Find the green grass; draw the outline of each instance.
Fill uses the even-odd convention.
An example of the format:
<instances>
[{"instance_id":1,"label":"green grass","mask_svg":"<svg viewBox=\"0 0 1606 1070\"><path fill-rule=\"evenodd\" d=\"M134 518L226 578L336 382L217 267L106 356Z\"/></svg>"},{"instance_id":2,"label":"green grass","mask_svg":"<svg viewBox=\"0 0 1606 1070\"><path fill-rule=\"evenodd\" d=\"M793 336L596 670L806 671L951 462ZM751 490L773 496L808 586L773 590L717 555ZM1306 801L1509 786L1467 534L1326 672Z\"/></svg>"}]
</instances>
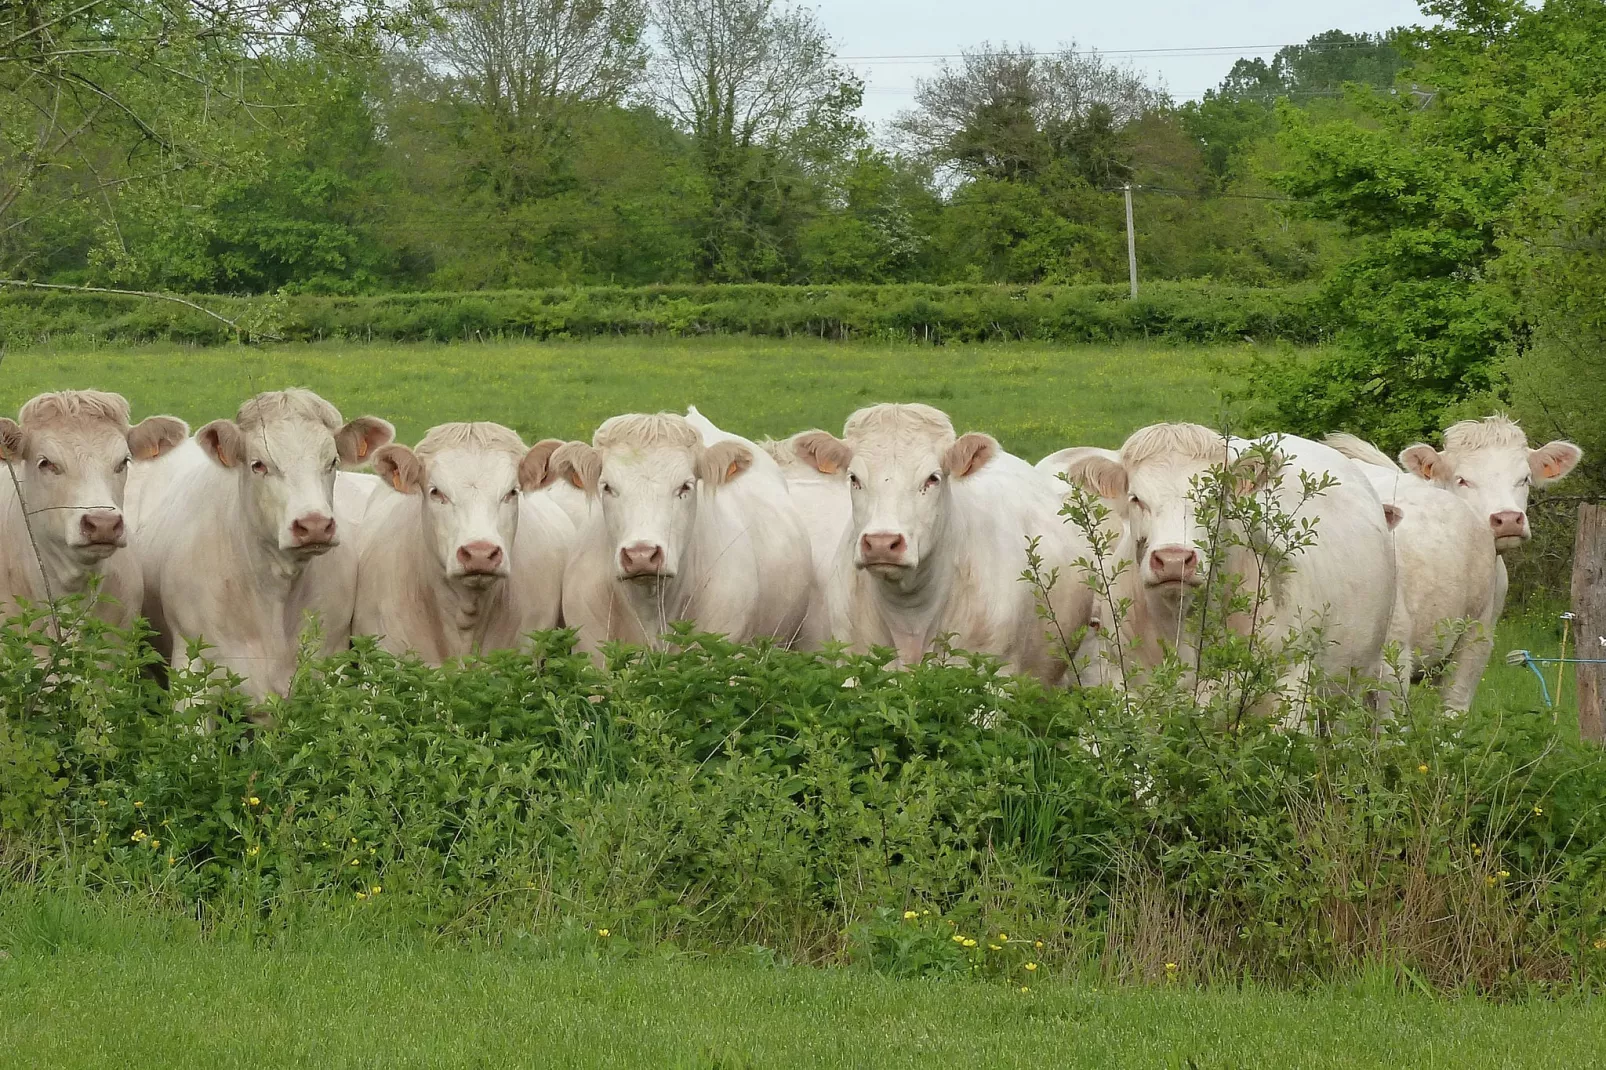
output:
<instances>
[{"instance_id":1,"label":"green grass","mask_svg":"<svg viewBox=\"0 0 1606 1070\"><path fill-rule=\"evenodd\" d=\"M36 392L73 387L95 387L124 393L137 417L166 411L198 424L232 414L241 400L259 391L297 385L317 390L349 416L370 412L395 421L402 441L414 442L435 423L472 419L497 421L515 428L530 441L545 437L588 438L598 422L623 411L681 410L693 403L718 424L751 437L776 436L815 426L839 432L847 415L860 406L883 401L924 401L947 411L961 430L989 430L1009 449L1031 459L1071 444L1118 445L1131 430L1162 418L1219 423L1222 411L1215 366L1235 364L1252 351L1248 346L1188 347L1136 343L1095 347L1013 343L943 346L729 338L698 340L635 337L566 343L408 344L321 343L252 349L156 347L14 350L0 370L0 411L13 411Z\"/></svg>"},{"instance_id":2,"label":"green grass","mask_svg":"<svg viewBox=\"0 0 1606 1070\"><path fill-rule=\"evenodd\" d=\"M8 925L11 958L0 961L0 1066L329 1067L352 1066L921 1066L942 1065L1122 1067L1552 1067L1593 1065L1606 1041L1606 1004L1572 999L1498 1005L1475 999L1435 1000L1402 992L1382 978L1305 994L1167 986L1116 990L1047 977L1027 992L977 982L894 980L859 970L773 966L757 956L713 962L681 956L616 959L546 945L471 951L336 932L304 933L269 951L240 938L201 939L191 923L143 921L50 900L12 906L25 923Z\"/></svg>"}]
</instances>

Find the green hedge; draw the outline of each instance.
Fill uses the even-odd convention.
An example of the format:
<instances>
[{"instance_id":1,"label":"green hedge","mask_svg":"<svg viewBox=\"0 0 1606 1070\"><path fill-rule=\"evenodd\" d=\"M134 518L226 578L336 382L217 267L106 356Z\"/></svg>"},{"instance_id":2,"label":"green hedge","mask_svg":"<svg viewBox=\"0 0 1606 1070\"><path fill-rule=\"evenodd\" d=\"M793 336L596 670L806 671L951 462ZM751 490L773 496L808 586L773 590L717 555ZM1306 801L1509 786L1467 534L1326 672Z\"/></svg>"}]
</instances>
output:
<instances>
[{"instance_id":1,"label":"green hedge","mask_svg":"<svg viewBox=\"0 0 1606 1070\"><path fill-rule=\"evenodd\" d=\"M1263 289L1202 283L1159 283L1146 287L1137 300L1128 300L1126 287L1097 285L1066 286L920 285L809 287L734 285L570 288L498 292L416 293L347 297L288 295L272 298L194 297L194 301L249 326L258 335L290 340L352 339L394 341L443 341L517 337L545 339L637 334L795 336L955 342L998 340L1097 342L1142 338L1208 343L1250 337L1315 343L1329 330L1314 288ZM14 289L0 290L0 340L17 346L53 341L129 343L163 341L208 345L232 341L233 331L223 323L177 303L135 297Z\"/></svg>"}]
</instances>

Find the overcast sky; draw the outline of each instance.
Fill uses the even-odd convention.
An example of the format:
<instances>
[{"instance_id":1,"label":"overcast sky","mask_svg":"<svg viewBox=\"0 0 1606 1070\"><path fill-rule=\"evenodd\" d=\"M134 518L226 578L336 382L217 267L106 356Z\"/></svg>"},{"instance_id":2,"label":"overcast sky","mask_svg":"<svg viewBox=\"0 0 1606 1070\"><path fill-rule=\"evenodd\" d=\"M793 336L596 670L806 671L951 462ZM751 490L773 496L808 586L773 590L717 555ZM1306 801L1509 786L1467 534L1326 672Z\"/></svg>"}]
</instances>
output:
<instances>
[{"instance_id":1,"label":"overcast sky","mask_svg":"<svg viewBox=\"0 0 1606 1070\"><path fill-rule=\"evenodd\" d=\"M950 55L986 40L1050 49L1074 40L1079 47L1091 47L1156 75L1176 100L1193 99L1218 83L1239 55L1261 55L1268 58L1280 47L1330 29L1373 32L1424 21L1414 0L1105 0L1096 4L1078 0L812 0L823 26L831 33L844 60L866 79L865 117L878 124L912 103L912 84L941 62L923 57ZM917 56L921 59L861 59L860 57ZM1141 50L1188 50L1145 53Z\"/></svg>"}]
</instances>

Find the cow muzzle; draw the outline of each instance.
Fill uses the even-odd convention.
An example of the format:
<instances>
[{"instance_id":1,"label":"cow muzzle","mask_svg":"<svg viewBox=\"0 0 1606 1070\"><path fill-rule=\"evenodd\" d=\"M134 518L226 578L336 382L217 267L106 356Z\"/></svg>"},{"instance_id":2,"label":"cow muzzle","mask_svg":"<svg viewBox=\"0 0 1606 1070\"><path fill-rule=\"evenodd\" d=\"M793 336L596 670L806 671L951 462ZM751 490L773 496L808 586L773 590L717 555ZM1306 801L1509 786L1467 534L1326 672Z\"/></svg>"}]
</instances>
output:
<instances>
[{"instance_id":1,"label":"cow muzzle","mask_svg":"<svg viewBox=\"0 0 1606 1070\"><path fill-rule=\"evenodd\" d=\"M308 555L316 555L324 553L338 545L335 518L319 513L308 513L294 520L289 526L290 548Z\"/></svg>"},{"instance_id":2,"label":"cow muzzle","mask_svg":"<svg viewBox=\"0 0 1606 1070\"><path fill-rule=\"evenodd\" d=\"M120 512L111 510L93 510L83 514L79 523L77 546L93 556L101 557L108 556L118 548L127 545L126 530L124 518Z\"/></svg>"},{"instance_id":3,"label":"cow muzzle","mask_svg":"<svg viewBox=\"0 0 1606 1070\"><path fill-rule=\"evenodd\" d=\"M902 570L909 567L907 540L903 534L895 532L869 532L862 535L859 542L857 566L861 568L879 571Z\"/></svg>"},{"instance_id":4,"label":"cow muzzle","mask_svg":"<svg viewBox=\"0 0 1606 1070\"><path fill-rule=\"evenodd\" d=\"M628 580L649 580L671 578L674 573L667 571L667 557L661 544L638 542L620 548L618 562L620 578Z\"/></svg>"},{"instance_id":5,"label":"cow muzzle","mask_svg":"<svg viewBox=\"0 0 1606 1070\"><path fill-rule=\"evenodd\" d=\"M1518 546L1530 537L1525 513L1512 510L1508 510L1491 514L1489 519L1491 530L1498 549L1509 549Z\"/></svg>"},{"instance_id":6,"label":"cow muzzle","mask_svg":"<svg viewBox=\"0 0 1606 1070\"><path fill-rule=\"evenodd\" d=\"M455 554L459 576L472 581L488 582L507 575L506 556L501 546L487 540L476 540L464 544L457 549Z\"/></svg>"},{"instance_id":7,"label":"cow muzzle","mask_svg":"<svg viewBox=\"0 0 1606 1070\"><path fill-rule=\"evenodd\" d=\"M1199 574L1199 555L1195 549L1173 545L1159 547L1150 552L1148 559L1148 574L1145 578L1146 584L1151 587L1170 586L1198 586L1203 582Z\"/></svg>"}]
</instances>

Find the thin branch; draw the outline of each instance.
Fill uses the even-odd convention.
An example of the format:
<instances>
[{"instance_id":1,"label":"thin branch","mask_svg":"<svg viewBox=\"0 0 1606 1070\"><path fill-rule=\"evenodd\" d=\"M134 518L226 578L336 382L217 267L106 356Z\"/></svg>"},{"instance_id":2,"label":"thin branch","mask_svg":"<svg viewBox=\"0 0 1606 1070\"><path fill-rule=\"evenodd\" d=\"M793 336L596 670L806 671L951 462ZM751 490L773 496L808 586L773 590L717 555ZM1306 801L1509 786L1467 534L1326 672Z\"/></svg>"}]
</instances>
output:
<instances>
[{"instance_id":1,"label":"thin branch","mask_svg":"<svg viewBox=\"0 0 1606 1070\"><path fill-rule=\"evenodd\" d=\"M165 293L79 285L40 283L26 280L0 279L0 284L25 288L78 292L101 293L168 301L186 306L222 323L235 332L238 341L245 331L237 322L199 304L179 296ZM277 335L263 334L267 339L279 340Z\"/></svg>"}]
</instances>

